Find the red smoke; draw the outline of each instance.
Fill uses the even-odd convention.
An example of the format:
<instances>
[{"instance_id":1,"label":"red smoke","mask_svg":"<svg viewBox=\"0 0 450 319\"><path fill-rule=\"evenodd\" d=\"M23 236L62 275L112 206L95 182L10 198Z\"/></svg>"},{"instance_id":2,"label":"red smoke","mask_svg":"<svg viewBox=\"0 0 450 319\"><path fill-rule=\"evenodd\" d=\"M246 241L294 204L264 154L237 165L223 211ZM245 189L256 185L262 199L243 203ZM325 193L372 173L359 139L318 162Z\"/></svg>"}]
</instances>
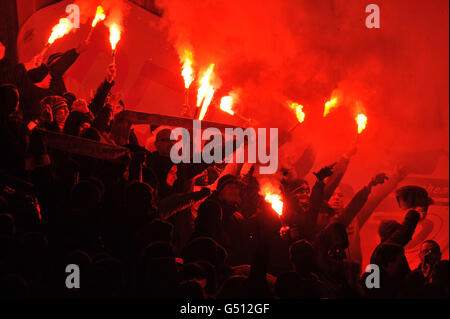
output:
<instances>
[{"instance_id":1,"label":"red smoke","mask_svg":"<svg viewBox=\"0 0 450 319\"><path fill-rule=\"evenodd\" d=\"M376 170L390 165L400 159L392 158L395 152L444 149L448 155L448 107L449 103L448 76L448 2L444 0L429 1L379 0L375 2L380 8L381 29L368 29L365 25L367 1L325 0L210 1L200 0L157 0L156 4L163 9L163 21L177 50L192 49L197 69L215 63L215 73L221 80L223 89L226 93L230 88L241 89L239 108L242 115L256 119L263 125L287 130L297 122L295 116L286 105L286 100L293 100L303 105L307 118L294 132L296 142L290 152L302 153L305 144L312 142L319 152L319 157L325 162L342 154L356 137L355 115L361 111L368 116L367 128L361 137L358 158L363 170ZM343 104L326 118L322 117L324 104L334 93L344 97ZM220 88L214 98L221 100ZM368 173L357 176L368 177Z\"/></svg>"}]
</instances>

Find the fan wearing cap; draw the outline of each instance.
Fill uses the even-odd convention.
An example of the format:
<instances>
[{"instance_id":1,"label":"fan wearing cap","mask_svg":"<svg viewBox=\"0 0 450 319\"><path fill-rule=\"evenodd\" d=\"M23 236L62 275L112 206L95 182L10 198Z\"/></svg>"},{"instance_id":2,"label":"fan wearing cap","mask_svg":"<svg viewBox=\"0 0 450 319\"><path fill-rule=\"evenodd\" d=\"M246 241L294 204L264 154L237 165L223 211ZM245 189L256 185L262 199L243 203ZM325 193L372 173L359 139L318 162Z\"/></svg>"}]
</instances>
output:
<instances>
[{"instance_id":1,"label":"fan wearing cap","mask_svg":"<svg viewBox=\"0 0 450 319\"><path fill-rule=\"evenodd\" d=\"M82 135L85 130L91 127L93 122L94 118L87 105L87 102L83 99L76 99L72 105L72 109L69 115L66 120L63 131L66 134L77 136Z\"/></svg>"},{"instance_id":2,"label":"fan wearing cap","mask_svg":"<svg viewBox=\"0 0 450 319\"><path fill-rule=\"evenodd\" d=\"M248 262L245 252L246 246L244 228L244 217L238 212L242 198L240 197L241 191L241 183L239 179L233 175L228 174L223 176L218 180L216 190L200 205L198 210L204 214L204 211L209 207L217 207L217 211L221 211L221 221L220 225L221 243L227 250L229 254L229 261L231 265L239 265Z\"/></svg>"},{"instance_id":3,"label":"fan wearing cap","mask_svg":"<svg viewBox=\"0 0 450 319\"><path fill-rule=\"evenodd\" d=\"M49 88L56 95L63 95L67 90L64 81L63 77L65 73L75 62L81 53L87 49L87 43L83 42L76 48L74 48L63 53L59 52L52 54L49 56L45 65L43 64L37 69L40 76L35 79L37 86L45 89ZM43 74L46 76L42 78Z\"/></svg>"},{"instance_id":4,"label":"fan wearing cap","mask_svg":"<svg viewBox=\"0 0 450 319\"><path fill-rule=\"evenodd\" d=\"M69 110L65 99L59 96L51 96L44 98L41 102L41 116L39 122L40 126L53 131L62 132L67 118L69 114Z\"/></svg>"},{"instance_id":5,"label":"fan wearing cap","mask_svg":"<svg viewBox=\"0 0 450 319\"><path fill-rule=\"evenodd\" d=\"M423 188L418 186L405 186L400 188L396 192L396 197L399 207L406 212L403 223L401 224L393 220L388 220L382 221L379 227L379 233L382 243L387 242L392 242L404 246L410 241L415 231L418 222L425 219L430 205L434 203L433 199L428 196L428 192Z\"/></svg>"},{"instance_id":6,"label":"fan wearing cap","mask_svg":"<svg viewBox=\"0 0 450 319\"><path fill-rule=\"evenodd\" d=\"M380 273L381 289L365 289L368 296L373 295L378 298L391 298L396 296L400 291L403 281L410 275L411 271L404 252L404 247L412 238L419 221L425 219L430 205L433 204L433 200L428 196L428 192L423 187L409 185L397 189L396 194L397 203L402 210L407 211L402 224L395 221L384 221L380 224L379 233L382 242L376 247L371 256L370 263L380 266Z\"/></svg>"},{"instance_id":7,"label":"fan wearing cap","mask_svg":"<svg viewBox=\"0 0 450 319\"><path fill-rule=\"evenodd\" d=\"M35 116L39 116L39 110L40 112L39 104L40 100L45 96L42 89L38 88L34 84L37 80L41 81L45 76L47 74L38 74L41 72L29 72L23 63L15 63L8 53L9 50L2 44L0 44L0 53L3 52L3 56L0 60L0 84L5 84L9 83L14 85L19 93L20 94L19 109L25 122L26 122ZM34 81L32 77L36 78Z\"/></svg>"},{"instance_id":8,"label":"fan wearing cap","mask_svg":"<svg viewBox=\"0 0 450 319\"><path fill-rule=\"evenodd\" d=\"M323 180L333 174L333 170L334 164L322 168L319 172L313 173L318 178L311 192L308 182L304 180L284 181L284 186L286 190L287 205L286 211L282 217L285 225L280 230L280 234L283 239L295 241L302 239L313 240L318 229L317 224L317 218L322 204L325 184Z\"/></svg>"}]
</instances>

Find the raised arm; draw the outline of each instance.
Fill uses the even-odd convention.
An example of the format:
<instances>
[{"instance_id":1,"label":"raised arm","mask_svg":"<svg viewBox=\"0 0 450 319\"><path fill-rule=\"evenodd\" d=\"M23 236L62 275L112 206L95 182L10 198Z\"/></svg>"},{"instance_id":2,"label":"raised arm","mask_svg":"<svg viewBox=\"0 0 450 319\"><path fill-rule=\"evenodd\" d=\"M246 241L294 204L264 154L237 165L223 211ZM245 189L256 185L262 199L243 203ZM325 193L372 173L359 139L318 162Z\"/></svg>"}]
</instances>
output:
<instances>
[{"instance_id":1,"label":"raised arm","mask_svg":"<svg viewBox=\"0 0 450 319\"><path fill-rule=\"evenodd\" d=\"M72 66L79 56L79 54L75 48L65 52L61 57L50 65L48 66L49 68L50 74L53 76L61 76Z\"/></svg>"},{"instance_id":2,"label":"raised arm","mask_svg":"<svg viewBox=\"0 0 450 319\"><path fill-rule=\"evenodd\" d=\"M357 217L358 225L361 229L379 204L390 194L407 175L406 169L402 167L397 167L396 170L384 184L374 190L363 207L360 211Z\"/></svg>"},{"instance_id":3,"label":"raised arm","mask_svg":"<svg viewBox=\"0 0 450 319\"><path fill-rule=\"evenodd\" d=\"M116 68L114 64L108 66L106 78L99 86L96 93L94 97L89 105L89 108L94 115L96 116L103 106L110 91L114 84L114 80L116 76Z\"/></svg>"},{"instance_id":4,"label":"raised arm","mask_svg":"<svg viewBox=\"0 0 450 319\"><path fill-rule=\"evenodd\" d=\"M317 218L323 203L324 197L324 191L325 185L324 180L329 177L333 174L333 170L336 164L334 163L321 169L319 172L313 172L317 179L311 191L310 201L311 207L308 213L308 223L311 227L315 226L317 222Z\"/></svg>"},{"instance_id":5,"label":"raised arm","mask_svg":"<svg viewBox=\"0 0 450 319\"><path fill-rule=\"evenodd\" d=\"M370 182L367 186L363 187L353 198L349 204L345 207L343 212L336 217L336 221L342 224L346 227L348 227L361 210L367 201L373 187L380 184L383 184L388 178L385 173L380 173L375 176Z\"/></svg>"},{"instance_id":6,"label":"raised arm","mask_svg":"<svg viewBox=\"0 0 450 319\"><path fill-rule=\"evenodd\" d=\"M333 194L340 183L347 170L351 157L355 154L357 149L355 143L351 150L344 154L334 167L333 173L326 181L324 191L324 198L323 196L324 201L328 202Z\"/></svg>"},{"instance_id":7,"label":"raised arm","mask_svg":"<svg viewBox=\"0 0 450 319\"><path fill-rule=\"evenodd\" d=\"M398 244L404 247L411 240L416 228L418 223L420 219L420 213L415 210L409 210L406 215L402 224L400 228L392 234L388 241Z\"/></svg>"}]
</instances>

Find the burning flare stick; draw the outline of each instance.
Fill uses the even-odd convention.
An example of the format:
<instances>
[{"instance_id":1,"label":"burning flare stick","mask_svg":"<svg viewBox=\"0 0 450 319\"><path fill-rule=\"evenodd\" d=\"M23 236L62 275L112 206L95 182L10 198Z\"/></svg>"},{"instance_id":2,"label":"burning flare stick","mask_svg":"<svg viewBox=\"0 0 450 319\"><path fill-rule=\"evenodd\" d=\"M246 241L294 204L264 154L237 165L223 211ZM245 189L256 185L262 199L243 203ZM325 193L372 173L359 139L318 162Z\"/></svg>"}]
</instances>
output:
<instances>
[{"instance_id":1,"label":"burning flare stick","mask_svg":"<svg viewBox=\"0 0 450 319\"><path fill-rule=\"evenodd\" d=\"M247 118L238 113L237 113L233 110L233 106L238 96L236 93L231 92L229 95L222 97L220 103L219 108L223 111L233 116L235 116L247 123L248 126L250 126L253 120L249 118Z\"/></svg>"},{"instance_id":2,"label":"burning flare stick","mask_svg":"<svg viewBox=\"0 0 450 319\"><path fill-rule=\"evenodd\" d=\"M199 120L203 120L206 113L209 105L213 97L215 91L210 82L214 66L212 63L201 79L199 83L200 85L197 96L197 107L201 107L199 116Z\"/></svg>"},{"instance_id":3,"label":"burning flare stick","mask_svg":"<svg viewBox=\"0 0 450 319\"><path fill-rule=\"evenodd\" d=\"M120 27L116 24L112 24L109 28L110 32L110 38L109 38L112 50L113 65L115 62L116 48L117 44L121 38L121 31Z\"/></svg>"},{"instance_id":4,"label":"burning flare stick","mask_svg":"<svg viewBox=\"0 0 450 319\"><path fill-rule=\"evenodd\" d=\"M98 6L96 12L96 14L93 20L90 31L86 40L87 43L89 41L93 31L98 22L101 21L105 20L106 16L104 10L101 6Z\"/></svg>"},{"instance_id":5,"label":"burning flare stick","mask_svg":"<svg viewBox=\"0 0 450 319\"><path fill-rule=\"evenodd\" d=\"M266 193L265 197L265 201L271 204L271 206L276 213L281 217L283 212L283 201L281 200L281 196L276 194L273 194L269 192L270 193Z\"/></svg>"},{"instance_id":6,"label":"burning flare stick","mask_svg":"<svg viewBox=\"0 0 450 319\"><path fill-rule=\"evenodd\" d=\"M325 117L332 111L330 110L336 107L338 102L338 98L337 97L333 97L333 98L326 102L324 106L324 110L323 117Z\"/></svg>"},{"instance_id":7,"label":"burning flare stick","mask_svg":"<svg viewBox=\"0 0 450 319\"><path fill-rule=\"evenodd\" d=\"M189 89L190 86L194 79L194 74L192 66L193 62L192 61L192 52L188 51L189 50L184 50L184 55L182 59L183 64L182 69L182 75L184 79L185 85L185 89Z\"/></svg>"},{"instance_id":8,"label":"burning flare stick","mask_svg":"<svg viewBox=\"0 0 450 319\"><path fill-rule=\"evenodd\" d=\"M289 134L290 133L296 129L300 123L304 122L306 115L303 110L303 105L301 105L295 102L289 101L288 100L288 104L291 109L295 110L296 115L298 122L289 130Z\"/></svg>"},{"instance_id":9,"label":"burning flare stick","mask_svg":"<svg viewBox=\"0 0 450 319\"><path fill-rule=\"evenodd\" d=\"M188 50L184 50L183 57L180 59L183 65L182 66L182 73L181 73L184 80L185 86L185 98L184 111L184 115L188 115L190 107L189 106L189 88L194 79L194 73L192 65L193 65L192 52Z\"/></svg>"},{"instance_id":10,"label":"burning flare stick","mask_svg":"<svg viewBox=\"0 0 450 319\"><path fill-rule=\"evenodd\" d=\"M264 198L267 203L271 204L272 209L277 213L281 221L281 217L283 213L283 208L284 204L282 199L281 192L278 188L271 183L267 182L261 186L261 194Z\"/></svg>"},{"instance_id":11,"label":"burning flare stick","mask_svg":"<svg viewBox=\"0 0 450 319\"><path fill-rule=\"evenodd\" d=\"M73 28L73 24L72 23L69 19L65 18L60 18L59 23L52 28L52 32L45 47L44 48L41 52L41 55L44 55L48 48L53 44L55 40L61 38L65 35L69 33Z\"/></svg>"},{"instance_id":12,"label":"burning flare stick","mask_svg":"<svg viewBox=\"0 0 450 319\"><path fill-rule=\"evenodd\" d=\"M290 102L289 105L291 108L295 110L297 119L299 123L302 123L304 120L306 115L305 114L303 111L303 106L295 102Z\"/></svg>"},{"instance_id":13,"label":"burning flare stick","mask_svg":"<svg viewBox=\"0 0 450 319\"><path fill-rule=\"evenodd\" d=\"M221 98L220 107L221 110L231 115L234 115L235 113L232 108L234 102L232 96L225 96Z\"/></svg>"},{"instance_id":14,"label":"burning flare stick","mask_svg":"<svg viewBox=\"0 0 450 319\"><path fill-rule=\"evenodd\" d=\"M367 116L365 114L361 113L355 117L356 122L358 126L358 134L361 134L364 129L366 128L367 120Z\"/></svg>"}]
</instances>

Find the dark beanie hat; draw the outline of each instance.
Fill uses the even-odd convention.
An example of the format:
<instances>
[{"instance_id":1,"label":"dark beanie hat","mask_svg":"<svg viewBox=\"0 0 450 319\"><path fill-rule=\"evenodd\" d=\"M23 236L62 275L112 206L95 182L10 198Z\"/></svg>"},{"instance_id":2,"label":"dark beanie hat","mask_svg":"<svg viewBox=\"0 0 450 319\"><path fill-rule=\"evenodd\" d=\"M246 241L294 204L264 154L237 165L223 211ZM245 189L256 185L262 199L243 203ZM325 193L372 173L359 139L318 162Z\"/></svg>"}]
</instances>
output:
<instances>
[{"instance_id":1,"label":"dark beanie hat","mask_svg":"<svg viewBox=\"0 0 450 319\"><path fill-rule=\"evenodd\" d=\"M63 97L66 101L69 108L69 110L71 110L73 102L77 99L76 98L75 94L74 94L70 92L65 92L63 95Z\"/></svg>"},{"instance_id":2,"label":"dark beanie hat","mask_svg":"<svg viewBox=\"0 0 450 319\"><path fill-rule=\"evenodd\" d=\"M63 53L58 52L56 53L55 53L49 56L49 57L47 61L47 66L49 66L54 62L63 56Z\"/></svg>"},{"instance_id":3,"label":"dark beanie hat","mask_svg":"<svg viewBox=\"0 0 450 319\"><path fill-rule=\"evenodd\" d=\"M234 175L229 174L222 176L218 181L216 190L219 193L223 190L225 186L232 183L233 184L239 184L239 182L237 178Z\"/></svg>"},{"instance_id":4,"label":"dark beanie hat","mask_svg":"<svg viewBox=\"0 0 450 319\"><path fill-rule=\"evenodd\" d=\"M397 189L396 194L396 198L398 203L400 204L400 200L407 204L407 208L411 208L419 206L422 207L427 207L434 203L433 199L429 197L428 192L423 188L418 186L414 186L408 185L410 186L405 186Z\"/></svg>"},{"instance_id":5,"label":"dark beanie hat","mask_svg":"<svg viewBox=\"0 0 450 319\"><path fill-rule=\"evenodd\" d=\"M87 123L92 124L93 119L92 118L89 113L83 113L76 111L72 111L69 115L66 120L65 125L63 131L66 134L75 135L75 136L79 134L80 128L83 123Z\"/></svg>"},{"instance_id":6,"label":"dark beanie hat","mask_svg":"<svg viewBox=\"0 0 450 319\"><path fill-rule=\"evenodd\" d=\"M19 101L19 95L16 86L12 84L2 84L4 85L0 85L0 106L1 104L0 110L1 114L8 115L12 113L16 110L17 104Z\"/></svg>"},{"instance_id":7,"label":"dark beanie hat","mask_svg":"<svg viewBox=\"0 0 450 319\"><path fill-rule=\"evenodd\" d=\"M65 107L67 107L67 101L63 98L59 96L48 96L41 100L41 104L42 106L47 105L49 105L52 110L52 111L56 111L58 109Z\"/></svg>"}]
</instances>

